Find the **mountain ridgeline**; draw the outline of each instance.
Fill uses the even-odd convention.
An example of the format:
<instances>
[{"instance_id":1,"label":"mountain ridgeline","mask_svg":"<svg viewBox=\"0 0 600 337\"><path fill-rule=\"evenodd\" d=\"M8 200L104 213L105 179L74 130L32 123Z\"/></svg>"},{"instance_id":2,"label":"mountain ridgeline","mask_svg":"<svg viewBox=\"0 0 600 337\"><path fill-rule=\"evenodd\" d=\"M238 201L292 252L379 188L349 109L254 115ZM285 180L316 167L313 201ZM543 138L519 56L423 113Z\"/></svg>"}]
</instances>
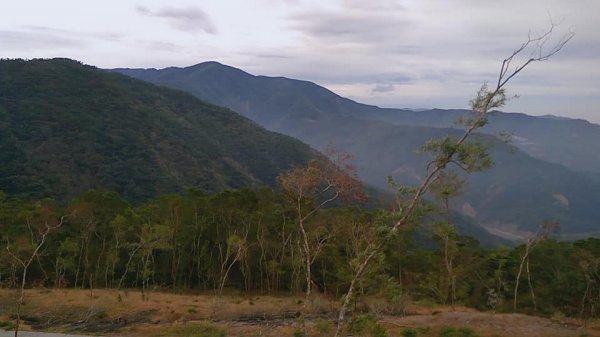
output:
<instances>
[{"instance_id":1,"label":"mountain ridgeline","mask_svg":"<svg viewBox=\"0 0 600 337\"><path fill-rule=\"evenodd\" d=\"M457 117L468 112L452 110L413 111L400 109L385 109L358 103L340 96L313 83L278 77L253 76L241 70L213 62L208 62L184 68L148 69L114 69L118 72L154 83L186 91L204 100L235 110L269 129L295 137L320 150L330 146L354 155L359 177L369 184L387 189L386 177L390 176L402 183L413 184L421 179L428 157L415 153L427 140L460 133L453 123ZM493 168L485 172L470 175L464 193L451 202L454 208L482 225L489 231L506 238L517 239L531 235L542 222L549 220L559 221L564 236L576 237L597 234L600 216L600 209L596 206L600 195L600 159L593 148L600 140L600 127L583 121L556 119L495 112L490 119L490 124L475 137L489 145L495 164ZM513 142L509 145L494 136L497 131L512 132Z\"/></svg>"},{"instance_id":2,"label":"mountain ridgeline","mask_svg":"<svg viewBox=\"0 0 600 337\"><path fill-rule=\"evenodd\" d=\"M166 193L181 192L189 188L198 188L208 191L213 191L250 186L275 185L276 176L286 170L305 164L318 153L305 144L290 137L266 130L254 122L231 111L202 101L191 95L180 91L159 87L130 77L108 72L67 59L47 60L0 60L0 190L13 195L29 198L52 197L67 200L89 189L109 190L117 192L134 203Z\"/></svg>"}]
</instances>

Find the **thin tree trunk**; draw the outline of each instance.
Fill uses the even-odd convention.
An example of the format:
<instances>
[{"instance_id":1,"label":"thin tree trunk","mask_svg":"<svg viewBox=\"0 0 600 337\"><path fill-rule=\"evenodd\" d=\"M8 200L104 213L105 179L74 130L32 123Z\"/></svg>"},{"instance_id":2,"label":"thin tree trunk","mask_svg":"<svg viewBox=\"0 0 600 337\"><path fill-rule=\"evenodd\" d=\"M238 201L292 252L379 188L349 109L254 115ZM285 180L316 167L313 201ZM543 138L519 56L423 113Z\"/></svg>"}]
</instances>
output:
<instances>
[{"instance_id":1,"label":"thin tree trunk","mask_svg":"<svg viewBox=\"0 0 600 337\"><path fill-rule=\"evenodd\" d=\"M354 295L356 284L360 279L364 271L372 259L375 255L377 251L376 248L369 253L365 259L360 265L355 274L351 282L348 292L347 292L339 312L337 325L334 337L338 337L341 331L345 324L345 316Z\"/></svg>"},{"instance_id":2,"label":"thin tree trunk","mask_svg":"<svg viewBox=\"0 0 600 337\"><path fill-rule=\"evenodd\" d=\"M516 278L516 282L514 292L513 307L513 311L517 311L518 291L520 280L525 262L528 256L530 247L530 243L528 242L525 247L526 250L525 253L521 259L520 265L519 266L519 270Z\"/></svg>"},{"instance_id":3,"label":"thin tree trunk","mask_svg":"<svg viewBox=\"0 0 600 337\"><path fill-rule=\"evenodd\" d=\"M537 311L537 305L536 301L533 287L531 281L531 275L529 267L529 257L528 255L526 263L526 267L528 283L530 290L534 307L534 311Z\"/></svg>"},{"instance_id":4,"label":"thin tree trunk","mask_svg":"<svg viewBox=\"0 0 600 337\"><path fill-rule=\"evenodd\" d=\"M583 319L583 317L585 309L585 304L589 290L590 286L590 279L586 274L586 287L581 303L580 317Z\"/></svg>"}]
</instances>

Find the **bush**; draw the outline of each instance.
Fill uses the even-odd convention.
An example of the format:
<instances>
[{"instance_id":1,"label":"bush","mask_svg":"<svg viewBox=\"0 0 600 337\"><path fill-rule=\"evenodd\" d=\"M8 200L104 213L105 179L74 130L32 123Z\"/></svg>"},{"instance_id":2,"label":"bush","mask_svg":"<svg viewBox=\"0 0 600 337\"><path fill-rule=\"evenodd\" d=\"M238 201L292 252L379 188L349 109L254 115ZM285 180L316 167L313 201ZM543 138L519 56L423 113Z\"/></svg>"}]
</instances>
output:
<instances>
[{"instance_id":1,"label":"bush","mask_svg":"<svg viewBox=\"0 0 600 337\"><path fill-rule=\"evenodd\" d=\"M379 324L377 323L372 327L371 332L372 337L387 337L387 331Z\"/></svg>"},{"instance_id":2,"label":"bush","mask_svg":"<svg viewBox=\"0 0 600 337\"><path fill-rule=\"evenodd\" d=\"M352 335L357 336L383 337L387 337L387 332L381 325L377 323L375 318L371 315L358 315L350 320L347 327L347 332Z\"/></svg>"},{"instance_id":3,"label":"bush","mask_svg":"<svg viewBox=\"0 0 600 337\"><path fill-rule=\"evenodd\" d=\"M406 328L402 330L402 336L405 337L417 337L417 331L411 328Z\"/></svg>"},{"instance_id":4,"label":"bush","mask_svg":"<svg viewBox=\"0 0 600 337\"><path fill-rule=\"evenodd\" d=\"M15 326L16 325L12 322L8 321L0 321L0 328L6 330L13 330Z\"/></svg>"},{"instance_id":5,"label":"bush","mask_svg":"<svg viewBox=\"0 0 600 337\"><path fill-rule=\"evenodd\" d=\"M295 330L293 336L294 337L305 337L305 333L301 330Z\"/></svg>"},{"instance_id":6,"label":"bush","mask_svg":"<svg viewBox=\"0 0 600 337\"><path fill-rule=\"evenodd\" d=\"M478 335L474 333L472 329L468 328L460 328L458 329L450 327L446 327L440 332L439 337L478 337Z\"/></svg>"},{"instance_id":7,"label":"bush","mask_svg":"<svg viewBox=\"0 0 600 337\"><path fill-rule=\"evenodd\" d=\"M347 329L348 333L353 335L362 336L366 334L373 326L375 324L375 320L373 316L369 315L357 315L350 320L348 324Z\"/></svg>"},{"instance_id":8,"label":"bush","mask_svg":"<svg viewBox=\"0 0 600 337\"><path fill-rule=\"evenodd\" d=\"M315 327L319 334L322 335L328 335L330 331L331 333L332 327L333 325L331 321L325 320L317 320L315 323Z\"/></svg>"}]
</instances>

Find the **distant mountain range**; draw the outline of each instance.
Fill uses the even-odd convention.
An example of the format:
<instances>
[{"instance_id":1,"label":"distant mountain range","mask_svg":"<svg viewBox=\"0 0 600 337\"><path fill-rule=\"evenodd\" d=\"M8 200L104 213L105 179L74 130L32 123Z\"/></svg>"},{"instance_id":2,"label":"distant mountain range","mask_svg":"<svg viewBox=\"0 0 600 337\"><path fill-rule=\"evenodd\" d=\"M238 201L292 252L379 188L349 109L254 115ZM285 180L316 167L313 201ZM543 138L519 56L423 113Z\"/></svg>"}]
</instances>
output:
<instances>
[{"instance_id":1,"label":"distant mountain range","mask_svg":"<svg viewBox=\"0 0 600 337\"><path fill-rule=\"evenodd\" d=\"M214 62L207 62L186 68L146 69L113 69L118 72L157 84L186 91L201 99L229 108L242 114L269 129L295 137L321 150L329 146L354 154L361 180L378 187L387 188L386 177L391 176L402 183L413 184L420 180L428 157L414 153L426 140L460 132L453 123L459 116L469 112L457 110L437 110L415 111L400 109L385 109L358 103L335 94L313 83L278 77L253 76L241 70ZM477 137L491 146L491 152L496 164L490 171L469 175L465 193L452 202L456 209L480 224L491 232L506 238L517 239L531 234L545 220L555 220L561 223L563 235L567 237L585 236L600 233L600 159L596 148L600 140L600 126L580 120L549 118L494 112L490 119L490 123ZM512 143L507 144L493 135L499 131L511 133Z\"/></svg>"},{"instance_id":2,"label":"distant mountain range","mask_svg":"<svg viewBox=\"0 0 600 337\"><path fill-rule=\"evenodd\" d=\"M141 201L166 193L179 192L192 187L212 191L249 186L275 185L276 176L288 169L305 164L318 153L307 145L290 137L266 130L254 122L230 110L206 103L191 95L177 90L163 88L119 74L111 73L67 59L48 60L0 60L0 191L27 198L51 197L66 201L89 189L109 190L118 192L132 202Z\"/></svg>"},{"instance_id":3,"label":"distant mountain range","mask_svg":"<svg viewBox=\"0 0 600 337\"><path fill-rule=\"evenodd\" d=\"M480 131L484 133L496 135L502 133L506 133L511 144L534 157L555 163L561 164L575 171L600 174L600 155L596 155L597 150L600 143L600 126L581 119L572 119L547 115L538 117L531 116L520 113L507 113L495 111L491 113L488 125ZM468 110L443 110L437 109L421 111L400 110L394 109L379 109L379 110L361 115L357 117L381 121L397 125L407 125L437 127L455 127L455 121L460 117L468 114Z\"/></svg>"}]
</instances>

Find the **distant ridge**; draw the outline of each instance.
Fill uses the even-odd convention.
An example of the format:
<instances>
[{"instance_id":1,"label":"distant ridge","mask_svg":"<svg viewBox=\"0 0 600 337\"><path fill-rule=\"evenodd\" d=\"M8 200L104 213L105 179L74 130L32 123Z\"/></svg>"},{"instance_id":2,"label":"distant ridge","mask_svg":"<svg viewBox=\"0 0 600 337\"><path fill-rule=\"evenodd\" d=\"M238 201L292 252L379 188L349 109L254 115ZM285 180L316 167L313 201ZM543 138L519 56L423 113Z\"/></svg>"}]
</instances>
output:
<instances>
[{"instance_id":1,"label":"distant ridge","mask_svg":"<svg viewBox=\"0 0 600 337\"><path fill-rule=\"evenodd\" d=\"M318 149L333 146L354 155L360 178L370 184L383 188L387 188L386 177L391 176L402 183L414 183L419 180L427 158L414 152L429 139L459 132L454 124L457 117L469 112L464 110L440 110L413 111L402 109L384 109L359 103L340 96L313 83L278 77L255 76L238 69L213 62L207 62L184 68L169 68L161 70L121 69L114 70L146 81L187 91L200 98L239 112L269 129L296 137ZM562 120L496 112L490 118L490 126L482 130L479 139L493 146L491 151L496 164L489 172L470 175L465 193L453 202L455 208L495 233L506 233L507 237L525 237L536 230L537 226L547 220L559 221L564 234L574 235L596 231L600 226L600 183L595 172L600 173L600 160L596 148L600 141L600 126L578 120ZM494 136L499 130L514 134L511 146Z\"/></svg>"}]
</instances>

